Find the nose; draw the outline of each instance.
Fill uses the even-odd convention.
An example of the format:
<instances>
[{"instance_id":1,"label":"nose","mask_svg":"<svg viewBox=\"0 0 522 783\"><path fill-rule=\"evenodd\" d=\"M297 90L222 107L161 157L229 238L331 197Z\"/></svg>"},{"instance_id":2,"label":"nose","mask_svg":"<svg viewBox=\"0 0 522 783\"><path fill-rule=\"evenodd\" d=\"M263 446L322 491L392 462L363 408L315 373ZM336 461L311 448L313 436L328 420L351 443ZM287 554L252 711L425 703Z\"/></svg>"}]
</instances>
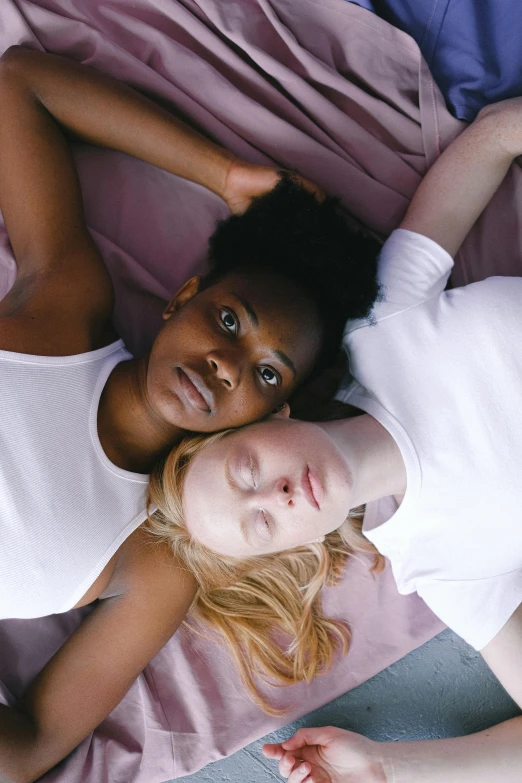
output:
<instances>
[{"instance_id":1,"label":"nose","mask_svg":"<svg viewBox=\"0 0 522 783\"><path fill-rule=\"evenodd\" d=\"M239 384L241 376L241 368L240 357L231 351L215 350L208 354L207 359L211 369L218 379L221 380L226 387L231 390L235 389Z\"/></svg>"},{"instance_id":2,"label":"nose","mask_svg":"<svg viewBox=\"0 0 522 783\"><path fill-rule=\"evenodd\" d=\"M281 478L275 483L274 490L274 494L277 504L281 506L292 507L295 505L295 489L291 481L286 478Z\"/></svg>"}]
</instances>

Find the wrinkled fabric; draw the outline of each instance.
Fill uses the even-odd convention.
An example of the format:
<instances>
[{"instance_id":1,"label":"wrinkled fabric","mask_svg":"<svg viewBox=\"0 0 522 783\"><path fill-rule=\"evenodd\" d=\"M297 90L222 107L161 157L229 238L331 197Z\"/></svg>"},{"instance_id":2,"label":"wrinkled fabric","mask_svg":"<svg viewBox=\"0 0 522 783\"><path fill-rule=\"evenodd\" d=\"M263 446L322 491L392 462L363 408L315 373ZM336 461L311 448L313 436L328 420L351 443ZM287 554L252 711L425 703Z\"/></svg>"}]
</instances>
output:
<instances>
[{"instance_id":1,"label":"wrinkled fabric","mask_svg":"<svg viewBox=\"0 0 522 783\"><path fill-rule=\"evenodd\" d=\"M399 222L425 170L463 127L447 111L413 39L367 11L340 0L179 0L35 0L0 0L0 51L17 42L83 61L124 80L189 118L200 129L249 160L293 167L341 198L346 208L384 239ZM399 597L389 569L372 577L365 561L351 560L341 586L325 591L326 612L349 622L353 635L351 651L327 674L308 684L269 692L275 704L291 706L286 719L269 718L250 702L226 653L218 643L180 631L150 663L118 707L74 753L42 779L47 783L157 783L193 772L363 682L441 630L442 625L416 596ZM218 219L228 216L226 205L207 191L124 155L79 145L75 149L89 227L107 262L116 288L116 325L131 350L137 353L147 350L159 325L164 303L190 274L204 269L207 241ZM515 166L460 251L452 281L460 284L495 273L518 274L520 269L520 171ZM0 622L0 698L10 703L72 632L88 609L31 621L11 620ZM0 284L3 294L15 277L15 268L4 228L0 228Z\"/></svg>"},{"instance_id":2,"label":"wrinkled fabric","mask_svg":"<svg viewBox=\"0 0 522 783\"><path fill-rule=\"evenodd\" d=\"M519 0L493 0L489 3L473 0L368 0L352 0L360 6L373 11L392 24L411 35L418 44L427 63L452 112L460 119L471 121L485 105L522 94L522 17Z\"/></svg>"}]
</instances>

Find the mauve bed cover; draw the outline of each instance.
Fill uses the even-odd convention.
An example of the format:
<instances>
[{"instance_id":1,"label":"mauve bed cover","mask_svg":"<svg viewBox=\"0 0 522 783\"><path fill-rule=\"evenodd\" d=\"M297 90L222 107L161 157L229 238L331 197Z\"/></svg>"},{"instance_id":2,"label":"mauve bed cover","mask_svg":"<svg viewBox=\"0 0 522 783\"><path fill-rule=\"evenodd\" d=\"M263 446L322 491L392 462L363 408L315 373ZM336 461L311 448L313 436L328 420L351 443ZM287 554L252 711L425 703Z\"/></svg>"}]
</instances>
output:
<instances>
[{"instance_id":1,"label":"mauve bed cover","mask_svg":"<svg viewBox=\"0 0 522 783\"><path fill-rule=\"evenodd\" d=\"M340 0L241 0L237 2L217 0L95 0L0 0L0 51L18 42L90 63L178 109L213 138L254 162L272 161L295 168L341 198L346 208L383 238L397 225L425 170L464 125L449 115L413 40L365 10ZM388 567L377 579L369 574L366 562L351 560L341 587L326 591L325 602L328 612L349 622L353 632L352 650L333 669L307 686L271 690L275 704L291 706L286 719L269 718L249 702L224 650L217 644L183 632L176 634L137 680L119 706L76 751L41 780L98 783L157 783L193 772L358 685L437 633L443 626L416 596L399 597ZM109 265L117 290L116 323L129 348L138 353L148 347L159 325L162 305L190 273L204 269L206 243L217 219L227 216L226 206L203 189L123 155L100 149L77 147L76 154L89 226ZM458 284L482 278L492 273L518 274L520 253L520 171L515 166L460 251L452 281ZM0 623L0 697L9 704L79 623L84 610L31 621L7 620ZM13 283L15 267L3 225L0 229L0 294Z\"/></svg>"}]
</instances>

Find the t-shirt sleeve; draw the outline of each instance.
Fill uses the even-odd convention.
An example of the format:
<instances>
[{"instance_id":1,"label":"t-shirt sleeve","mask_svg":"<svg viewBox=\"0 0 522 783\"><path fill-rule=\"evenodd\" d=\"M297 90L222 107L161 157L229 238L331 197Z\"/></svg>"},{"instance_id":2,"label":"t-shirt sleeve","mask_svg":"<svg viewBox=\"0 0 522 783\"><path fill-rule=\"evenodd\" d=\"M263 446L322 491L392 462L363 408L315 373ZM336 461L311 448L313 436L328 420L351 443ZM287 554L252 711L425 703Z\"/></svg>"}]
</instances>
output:
<instances>
[{"instance_id":1,"label":"t-shirt sleeve","mask_svg":"<svg viewBox=\"0 0 522 783\"><path fill-rule=\"evenodd\" d=\"M453 259L442 247L432 240L420 234L403 229L396 229L383 246L378 263L378 277L381 288L381 300L387 311L393 305L399 310L416 305L441 293L444 289L453 266Z\"/></svg>"},{"instance_id":2,"label":"t-shirt sleeve","mask_svg":"<svg viewBox=\"0 0 522 783\"><path fill-rule=\"evenodd\" d=\"M417 593L441 620L477 650L483 649L497 634L507 622L522 602L522 568L508 573L482 579L475 579L463 581L441 580L434 580L417 586Z\"/></svg>"}]
</instances>

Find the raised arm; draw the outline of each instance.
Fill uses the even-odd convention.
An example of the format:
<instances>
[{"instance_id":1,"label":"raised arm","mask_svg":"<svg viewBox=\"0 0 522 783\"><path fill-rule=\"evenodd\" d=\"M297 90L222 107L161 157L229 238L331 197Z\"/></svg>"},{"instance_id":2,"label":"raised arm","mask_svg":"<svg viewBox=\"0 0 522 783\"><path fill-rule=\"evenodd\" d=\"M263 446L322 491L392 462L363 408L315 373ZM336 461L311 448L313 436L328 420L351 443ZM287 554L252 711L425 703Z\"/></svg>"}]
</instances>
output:
<instances>
[{"instance_id":1,"label":"raised arm","mask_svg":"<svg viewBox=\"0 0 522 783\"><path fill-rule=\"evenodd\" d=\"M144 539L145 534L139 529L126 541L118 584L121 590L118 595L99 601L90 615L51 660L32 684L23 700L14 709L0 705L0 780L12 783L30 783L38 778L72 751L119 703L139 673L168 640L182 621L195 595L195 582L187 571L176 566L166 546Z\"/></svg>"},{"instance_id":2,"label":"raised arm","mask_svg":"<svg viewBox=\"0 0 522 783\"><path fill-rule=\"evenodd\" d=\"M480 112L477 119L448 147L428 172L416 193L400 227L422 234L435 241L454 256L465 238L501 183L514 159L522 152L522 98L515 98L487 107Z\"/></svg>"},{"instance_id":3,"label":"raised arm","mask_svg":"<svg viewBox=\"0 0 522 783\"><path fill-rule=\"evenodd\" d=\"M73 160L63 130L90 143L122 151L205 186L223 198L235 213L245 210L254 196L270 191L279 178L276 169L244 163L129 87L90 68L59 57L13 46L0 60L0 205L18 265L18 278L12 291L0 304L0 348L37 353L56 353L90 349L93 331L101 331L112 310L112 288L105 267L85 225L81 195Z\"/></svg>"}]
</instances>

